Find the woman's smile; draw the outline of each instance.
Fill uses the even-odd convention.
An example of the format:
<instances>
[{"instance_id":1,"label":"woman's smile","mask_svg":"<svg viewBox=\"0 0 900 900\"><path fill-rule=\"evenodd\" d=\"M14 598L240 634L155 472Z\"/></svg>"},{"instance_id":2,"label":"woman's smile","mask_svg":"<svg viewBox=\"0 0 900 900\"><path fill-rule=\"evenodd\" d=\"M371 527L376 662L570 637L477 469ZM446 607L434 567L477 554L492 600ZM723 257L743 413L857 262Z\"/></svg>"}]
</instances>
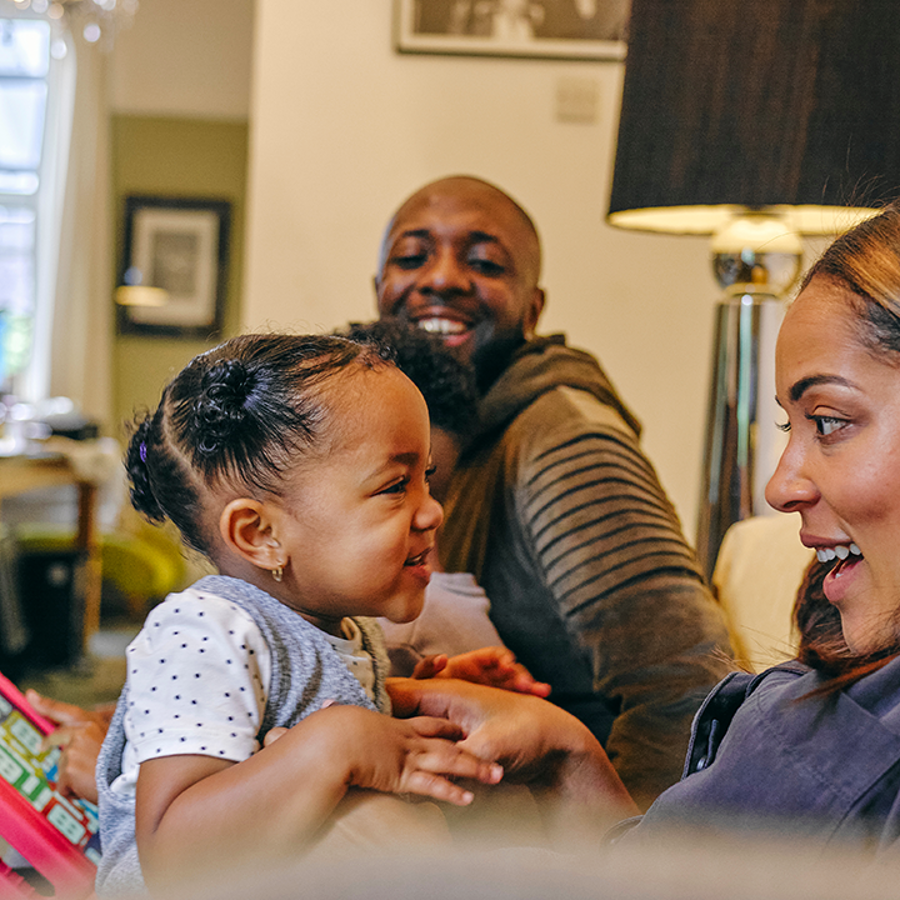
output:
<instances>
[{"instance_id":1,"label":"woman's smile","mask_svg":"<svg viewBox=\"0 0 900 900\"><path fill-rule=\"evenodd\" d=\"M839 560L827 575L823 584L823 589L826 596L832 604L839 606L841 602L853 588L854 576L859 574L859 569L863 562L861 558L850 560Z\"/></svg>"}]
</instances>

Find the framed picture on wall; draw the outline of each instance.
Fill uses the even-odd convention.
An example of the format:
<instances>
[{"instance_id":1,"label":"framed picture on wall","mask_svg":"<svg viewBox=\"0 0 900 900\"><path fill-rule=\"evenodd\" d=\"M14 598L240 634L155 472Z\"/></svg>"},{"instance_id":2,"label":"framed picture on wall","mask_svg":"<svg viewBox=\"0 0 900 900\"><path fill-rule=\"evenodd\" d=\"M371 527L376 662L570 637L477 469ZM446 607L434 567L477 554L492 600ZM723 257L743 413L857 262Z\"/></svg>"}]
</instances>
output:
<instances>
[{"instance_id":1,"label":"framed picture on wall","mask_svg":"<svg viewBox=\"0 0 900 900\"><path fill-rule=\"evenodd\" d=\"M130 196L125 201L123 252L116 295L119 330L123 333L193 337L211 337L221 328L225 297L231 208L227 201L200 199Z\"/></svg>"},{"instance_id":2,"label":"framed picture on wall","mask_svg":"<svg viewBox=\"0 0 900 900\"><path fill-rule=\"evenodd\" d=\"M625 56L630 0L395 0L395 42L399 52L605 60L622 60Z\"/></svg>"}]
</instances>

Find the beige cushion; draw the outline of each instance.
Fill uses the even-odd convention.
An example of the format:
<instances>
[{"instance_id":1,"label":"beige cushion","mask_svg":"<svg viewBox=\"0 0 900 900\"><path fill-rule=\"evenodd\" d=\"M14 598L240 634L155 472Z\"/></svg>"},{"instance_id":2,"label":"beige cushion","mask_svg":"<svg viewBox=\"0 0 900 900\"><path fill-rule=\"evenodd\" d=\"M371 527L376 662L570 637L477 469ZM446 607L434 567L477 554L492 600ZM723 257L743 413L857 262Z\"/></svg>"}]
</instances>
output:
<instances>
[{"instance_id":1,"label":"beige cushion","mask_svg":"<svg viewBox=\"0 0 900 900\"><path fill-rule=\"evenodd\" d=\"M756 672L793 657L796 651L797 636L791 617L795 596L809 562L814 558L814 552L801 544L799 538L800 519L797 515L775 514L754 517L735 523L726 533L721 546L713 576L713 584L728 619L733 645L739 663Z\"/></svg>"}]
</instances>

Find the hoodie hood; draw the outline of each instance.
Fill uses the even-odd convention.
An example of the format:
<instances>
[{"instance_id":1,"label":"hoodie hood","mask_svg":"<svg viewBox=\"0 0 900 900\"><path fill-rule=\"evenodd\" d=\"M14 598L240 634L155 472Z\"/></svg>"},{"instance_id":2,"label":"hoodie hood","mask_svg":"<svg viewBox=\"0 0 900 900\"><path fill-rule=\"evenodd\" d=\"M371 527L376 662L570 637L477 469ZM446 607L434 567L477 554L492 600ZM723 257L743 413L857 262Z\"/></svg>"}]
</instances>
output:
<instances>
[{"instance_id":1,"label":"hoodie hood","mask_svg":"<svg viewBox=\"0 0 900 900\"><path fill-rule=\"evenodd\" d=\"M532 339L515 351L508 366L492 385L481 401L480 408L479 438L506 427L522 410L543 394L561 386L587 391L604 404L616 410L638 437L641 430L641 424L620 399L610 381L593 356L586 352L568 347L563 333Z\"/></svg>"}]
</instances>

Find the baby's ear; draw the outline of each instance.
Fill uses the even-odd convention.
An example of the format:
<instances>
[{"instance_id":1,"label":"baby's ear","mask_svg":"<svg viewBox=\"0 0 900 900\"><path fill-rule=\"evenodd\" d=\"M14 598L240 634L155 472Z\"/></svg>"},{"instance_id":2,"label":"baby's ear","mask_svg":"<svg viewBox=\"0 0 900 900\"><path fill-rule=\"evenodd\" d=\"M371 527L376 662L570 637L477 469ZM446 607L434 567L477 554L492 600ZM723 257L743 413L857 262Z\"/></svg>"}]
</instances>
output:
<instances>
[{"instance_id":1,"label":"baby's ear","mask_svg":"<svg viewBox=\"0 0 900 900\"><path fill-rule=\"evenodd\" d=\"M230 502L221 513L219 524L221 537L228 547L244 559L259 567L266 569L274 569L286 565L286 556L276 535L277 521L277 513L270 504L256 501L249 498L240 498Z\"/></svg>"}]
</instances>

